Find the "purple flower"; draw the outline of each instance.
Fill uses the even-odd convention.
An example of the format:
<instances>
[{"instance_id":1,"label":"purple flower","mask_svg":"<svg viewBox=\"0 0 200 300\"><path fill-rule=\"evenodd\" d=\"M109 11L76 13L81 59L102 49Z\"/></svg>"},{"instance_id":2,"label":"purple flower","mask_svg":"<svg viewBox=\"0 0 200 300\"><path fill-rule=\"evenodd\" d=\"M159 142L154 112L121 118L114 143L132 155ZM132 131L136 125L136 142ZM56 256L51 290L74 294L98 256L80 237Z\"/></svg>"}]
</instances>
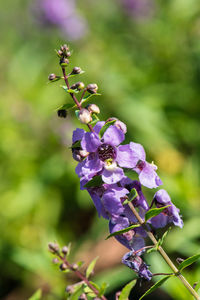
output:
<instances>
[{"instance_id":1,"label":"purple flower","mask_svg":"<svg viewBox=\"0 0 200 300\"><path fill-rule=\"evenodd\" d=\"M147 280L150 281L152 277L152 274L149 269L145 262L144 262L140 256L134 254L134 251L130 251L130 252L125 254L122 259L122 263L123 263L129 267L130 268L134 270L138 275L138 276Z\"/></svg>"},{"instance_id":2,"label":"purple flower","mask_svg":"<svg viewBox=\"0 0 200 300\"><path fill-rule=\"evenodd\" d=\"M123 142L125 137L123 131L116 126L112 125L106 130L101 139L100 140L99 133L100 129L104 124L104 122L98 122L94 128L94 132L88 132L84 133L81 143L82 149L90 153L88 157L81 163L77 166L76 171L79 177L84 177L87 179L93 178L92 177L97 174L101 174L103 181L108 184L113 184L118 182L124 177L124 173L122 168L134 168L138 160L137 156L135 156L133 151L130 149L130 145L120 145L121 142Z\"/></svg>"},{"instance_id":3,"label":"purple flower","mask_svg":"<svg viewBox=\"0 0 200 300\"><path fill-rule=\"evenodd\" d=\"M116 239L123 245L128 249L136 251L144 247L145 245L144 237L146 237L146 234L144 230L140 227L128 231L128 232L122 234L116 235L115 236ZM126 228L130 226L131 224L128 218L123 216L120 216L110 221L109 226L110 233L114 233L115 232Z\"/></svg>"},{"instance_id":4,"label":"purple flower","mask_svg":"<svg viewBox=\"0 0 200 300\"><path fill-rule=\"evenodd\" d=\"M139 144L131 142L130 145L131 150L133 151L138 160L137 165L132 169L135 171L139 174L139 179L142 185L143 185L149 188L155 188L162 184L162 182L155 171L157 170L157 167L153 164L146 162L146 155L143 147Z\"/></svg>"},{"instance_id":5,"label":"purple flower","mask_svg":"<svg viewBox=\"0 0 200 300\"><path fill-rule=\"evenodd\" d=\"M48 25L54 25L58 27L64 34L68 36L69 39L74 40L79 39L87 33L88 28L86 20L78 14L75 5L77 1L71 0L37 0L36 3L31 5L31 9L34 15L41 24Z\"/></svg>"},{"instance_id":6,"label":"purple flower","mask_svg":"<svg viewBox=\"0 0 200 300\"><path fill-rule=\"evenodd\" d=\"M161 228L165 226L169 223L173 223L175 226L179 226L181 229L183 226L183 222L180 216L179 215L180 210L172 203L170 197L167 192L163 189L161 189L155 193L153 201L158 208L169 205L172 205L168 207L162 212L157 216L152 218L151 220L151 224L156 228Z\"/></svg>"}]
</instances>

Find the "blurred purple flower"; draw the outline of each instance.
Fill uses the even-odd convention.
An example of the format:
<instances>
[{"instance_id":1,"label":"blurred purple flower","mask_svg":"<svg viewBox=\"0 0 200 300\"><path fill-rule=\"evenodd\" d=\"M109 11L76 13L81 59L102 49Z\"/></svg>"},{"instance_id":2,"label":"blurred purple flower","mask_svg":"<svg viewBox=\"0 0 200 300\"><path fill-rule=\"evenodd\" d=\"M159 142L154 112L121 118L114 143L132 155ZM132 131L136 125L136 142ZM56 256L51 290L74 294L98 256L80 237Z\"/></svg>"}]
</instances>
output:
<instances>
[{"instance_id":1,"label":"blurred purple flower","mask_svg":"<svg viewBox=\"0 0 200 300\"><path fill-rule=\"evenodd\" d=\"M39 0L32 4L31 5L31 9L34 15L41 24L48 25L54 25L58 27L69 39L74 40L79 39L87 33L88 28L86 20L77 13L76 8L76 0Z\"/></svg>"},{"instance_id":2,"label":"blurred purple flower","mask_svg":"<svg viewBox=\"0 0 200 300\"><path fill-rule=\"evenodd\" d=\"M130 252L125 254L122 259L122 263L123 263L129 267L130 268L134 270L138 275L138 276L147 280L150 281L152 277L152 274L149 269L145 262L144 262L140 256L134 254L134 251L132 251Z\"/></svg>"},{"instance_id":3,"label":"blurred purple flower","mask_svg":"<svg viewBox=\"0 0 200 300\"><path fill-rule=\"evenodd\" d=\"M165 226L169 223L174 223L175 226L179 226L181 229L183 226L183 222L180 216L179 215L180 210L172 203L170 197L167 192L163 189L161 189L155 193L153 201L158 208L169 205L172 205L167 208L161 213L155 217L154 216L151 220L151 224L156 228L161 228Z\"/></svg>"},{"instance_id":4,"label":"blurred purple flower","mask_svg":"<svg viewBox=\"0 0 200 300\"><path fill-rule=\"evenodd\" d=\"M126 13L131 16L136 18L137 19L141 19L151 17L154 11L154 9L155 5L154 0L120 0L120 2Z\"/></svg>"}]
</instances>

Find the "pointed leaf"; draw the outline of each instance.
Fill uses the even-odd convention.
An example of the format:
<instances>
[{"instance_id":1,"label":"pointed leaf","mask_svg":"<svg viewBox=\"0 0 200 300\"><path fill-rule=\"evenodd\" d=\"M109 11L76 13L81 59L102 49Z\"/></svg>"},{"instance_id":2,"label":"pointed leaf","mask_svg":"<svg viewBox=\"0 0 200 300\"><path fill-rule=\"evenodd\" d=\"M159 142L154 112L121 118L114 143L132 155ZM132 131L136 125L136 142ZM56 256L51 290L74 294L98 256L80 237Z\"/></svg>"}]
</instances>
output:
<instances>
[{"instance_id":1,"label":"pointed leaf","mask_svg":"<svg viewBox=\"0 0 200 300\"><path fill-rule=\"evenodd\" d=\"M142 225L138 224L134 224L126 228L115 232L111 234L106 237L106 240L110 238L111 237L121 234L125 233L131 230L132 229L137 228L135 227L139 227Z\"/></svg>"},{"instance_id":2,"label":"pointed leaf","mask_svg":"<svg viewBox=\"0 0 200 300\"><path fill-rule=\"evenodd\" d=\"M102 297L103 296L108 285L106 282L103 282L101 286L100 287L98 297Z\"/></svg>"},{"instance_id":3,"label":"pointed leaf","mask_svg":"<svg viewBox=\"0 0 200 300\"><path fill-rule=\"evenodd\" d=\"M116 120L112 120L112 121L106 123L101 129L99 133L100 138L102 138L103 135L108 128L116 122Z\"/></svg>"},{"instance_id":4,"label":"pointed leaf","mask_svg":"<svg viewBox=\"0 0 200 300\"><path fill-rule=\"evenodd\" d=\"M130 169L124 169L124 172L125 176L126 176L131 179L134 180L138 179L137 178L137 173L134 171Z\"/></svg>"},{"instance_id":5,"label":"pointed leaf","mask_svg":"<svg viewBox=\"0 0 200 300\"><path fill-rule=\"evenodd\" d=\"M68 75L68 78L74 77L75 76L80 75L86 72L82 70L81 71L81 72L77 74L74 74Z\"/></svg>"},{"instance_id":6,"label":"pointed leaf","mask_svg":"<svg viewBox=\"0 0 200 300\"><path fill-rule=\"evenodd\" d=\"M159 240L160 240L160 244L158 245L162 245L164 241L165 238L171 229L171 227L169 227L168 230L166 230L162 236Z\"/></svg>"},{"instance_id":7,"label":"pointed leaf","mask_svg":"<svg viewBox=\"0 0 200 300\"><path fill-rule=\"evenodd\" d=\"M68 89L67 86L62 86L63 89L68 93L79 93L79 90L75 89Z\"/></svg>"},{"instance_id":8,"label":"pointed leaf","mask_svg":"<svg viewBox=\"0 0 200 300\"><path fill-rule=\"evenodd\" d=\"M180 271L192 264L197 260L200 258L200 254L199 254L192 256L182 262L178 267L178 268Z\"/></svg>"},{"instance_id":9,"label":"pointed leaf","mask_svg":"<svg viewBox=\"0 0 200 300\"><path fill-rule=\"evenodd\" d=\"M96 296L96 295L90 287L85 284L84 287L84 293L89 294L89 296L97 297ZM95 283L91 281L89 281L92 286L98 291L100 290L100 287Z\"/></svg>"},{"instance_id":10,"label":"pointed leaf","mask_svg":"<svg viewBox=\"0 0 200 300\"><path fill-rule=\"evenodd\" d=\"M128 300L128 297L132 289L135 285L136 283L136 279L133 280L127 284L125 286L122 290L120 296L119 295L119 300Z\"/></svg>"},{"instance_id":11,"label":"pointed leaf","mask_svg":"<svg viewBox=\"0 0 200 300\"><path fill-rule=\"evenodd\" d=\"M89 278L89 277L93 271L94 268L98 258L97 256L96 258L92 260L92 261L89 265L86 271L86 277Z\"/></svg>"},{"instance_id":12,"label":"pointed leaf","mask_svg":"<svg viewBox=\"0 0 200 300\"><path fill-rule=\"evenodd\" d=\"M40 300L42 295L42 293L41 289L39 289L27 300Z\"/></svg>"},{"instance_id":13,"label":"pointed leaf","mask_svg":"<svg viewBox=\"0 0 200 300\"><path fill-rule=\"evenodd\" d=\"M148 290L146 291L148 292L144 292L146 293L141 296L139 300L143 299L146 295L148 295L158 288L159 287L168 279L172 276L174 275L169 275L163 278L157 282Z\"/></svg>"},{"instance_id":14,"label":"pointed leaf","mask_svg":"<svg viewBox=\"0 0 200 300\"><path fill-rule=\"evenodd\" d=\"M171 206L172 205L168 205L160 208L154 208L149 210L145 215L145 221L146 221L152 218L153 217L157 216L159 214L166 209L166 208Z\"/></svg>"},{"instance_id":15,"label":"pointed leaf","mask_svg":"<svg viewBox=\"0 0 200 300\"><path fill-rule=\"evenodd\" d=\"M137 191L134 187L129 194L129 199L125 200L123 203L123 205L125 205L134 200L138 195Z\"/></svg>"},{"instance_id":16,"label":"pointed leaf","mask_svg":"<svg viewBox=\"0 0 200 300\"><path fill-rule=\"evenodd\" d=\"M83 292L83 285L81 284L76 286L78 287L76 288L74 293L71 295L70 300L77 300L79 297Z\"/></svg>"},{"instance_id":17,"label":"pointed leaf","mask_svg":"<svg viewBox=\"0 0 200 300\"><path fill-rule=\"evenodd\" d=\"M89 94L86 96L81 100L81 104L85 103L85 102L89 101L90 98L94 96L99 96L102 94L96 93L92 94Z\"/></svg>"},{"instance_id":18,"label":"pointed leaf","mask_svg":"<svg viewBox=\"0 0 200 300\"><path fill-rule=\"evenodd\" d=\"M81 141L79 140L75 142L70 148L81 148Z\"/></svg>"},{"instance_id":19,"label":"pointed leaf","mask_svg":"<svg viewBox=\"0 0 200 300\"><path fill-rule=\"evenodd\" d=\"M103 183L102 179L100 175L96 175L98 176L95 176L88 182L83 186L87 188L93 187L97 187L102 185Z\"/></svg>"}]
</instances>

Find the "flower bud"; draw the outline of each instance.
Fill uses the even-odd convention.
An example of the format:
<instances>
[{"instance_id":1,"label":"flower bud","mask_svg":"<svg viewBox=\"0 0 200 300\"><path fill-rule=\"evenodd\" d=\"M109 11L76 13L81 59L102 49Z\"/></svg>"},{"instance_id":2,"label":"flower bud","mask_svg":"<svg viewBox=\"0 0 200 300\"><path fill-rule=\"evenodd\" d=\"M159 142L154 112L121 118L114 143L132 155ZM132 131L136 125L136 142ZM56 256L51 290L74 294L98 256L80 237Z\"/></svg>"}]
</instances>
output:
<instances>
[{"instance_id":1,"label":"flower bud","mask_svg":"<svg viewBox=\"0 0 200 300\"><path fill-rule=\"evenodd\" d=\"M74 84L69 88L74 89L76 89L80 91L80 90L84 89L85 86L83 82L78 82Z\"/></svg>"},{"instance_id":2,"label":"flower bud","mask_svg":"<svg viewBox=\"0 0 200 300\"><path fill-rule=\"evenodd\" d=\"M59 245L55 243L50 242L48 245L48 248L50 252L55 254L59 252Z\"/></svg>"},{"instance_id":3,"label":"flower bud","mask_svg":"<svg viewBox=\"0 0 200 300\"><path fill-rule=\"evenodd\" d=\"M80 162L86 157L89 155L89 154L90 153L85 150L78 149L74 148L72 148L72 153L74 160L78 161L79 162Z\"/></svg>"},{"instance_id":4,"label":"flower bud","mask_svg":"<svg viewBox=\"0 0 200 300\"><path fill-rule=\"evenodd\" d=\"M67 116L67 110L63 109L61 109L57 111L57 113L58 117L62 118L66 118Z\"/></svg>"},{"instance_id":5,"label":"flower bud","mask_svg":"<svg viewBox=\"0 0 200 300\"><path fill-rule=\"evenodd\" d=\"M59 259L58 258L54 258L52 261L53 264L58 264L59 263Z\"/></svg>"},{"instance_id":6,"label":"flower bud","mask_svg":"<svg viewBox=\"0 0 200 300\"><path fill-rule=\"evenodd\" d=\"M63 54L63 51L59 49L57 52L57 54L60 58Z\"/></svg>"},{"instance_id":7,"label":"flower bud","mask_svg":"<svg viewBox=\"0 0 200 300\"><path fill-rule=\"evenodd\" d=\"M123 130L121 131L125 134L127 132L127 128L125 124L116 118L114 117L107 119L106 122L107 123L111 121L116 120L116 122L114 124L115 126L121 130Z\"/></svg>"},{"instance_id":8,"label":"flower bud","mask_svg":"<svg viewBox=\"0 0 200 300\"><path fill-rule=\"evenodd\" d=\"M66 51L65 55L66 55L67 58L71 56L71 52L70 51Z\"/></svg>"},{"instance_id":9,"label":"flower bud","mask_svg":"<svg viewBox=\"0 0 200 300\"><path fill-rule=\"evenodd\" d=\"M74 271L78 270L78 266L75 262L72 266L72 270Z\"/></svg>"},{"instance_id":10,"label":"flower bud","mask_svg":"<svg viewBox=\"0 0 200 300\"><path fill-rule=\"evenodd\" d=\"M99 107L95 104L90 104L86 107L87 109L90 113L92 113L99 114L100 112L100 111Z\"/></svg>"},{"instance_id":11,"label":"flower bud","mask_svg":"<svg viewBox=\"0 0 200 300\"><path fill-rule=\"evenodd\" d=\"M72 74L80 74L82 71L80 67L74 67L71 73Z\"/></svg>"},{"instance_id":12,"label":"flower bud","mask_svg":"<svg viewBox=\"0 0 200 300\"><path fill-rule=\"evenodd\" d=\"M97 84L93 83L95 84L91 84L87 85L87 91L92 94L97 93L98 88Z\"/></svg>"},{"instance_id":13,"label":"flower bud","mask_svg":"<svg viewBox=\"0 0 200 300\"><path fill-rule=\"evenodd\" d=\"M92 121L92 118L90 112L86 109L84 108L80 110L78 116L81 123L86 124L87 124Z\"/></svg>"},{"instance_id":14,"label":"flower bud","mask_svg":"<svg viewBox=\"0 0 200 300\"><path fill-rule=\"evenodd\" d=\"M69 248L66 246L65 245L62 249L62 252L65 256L68 252Z\"/></svg>"},{"instance_id":15,"label":"flower bud","mask_svg":"<svg viewBox=\"0 0 200 300\"><path fill-rule=\"evenodd\" d=\"M72 294L74 291L74 286L72 285L68 285L65 290L67 293Z\"/></svg>"},{"instance_id":16,"label":"flower bud","mask_svg":"<svg viewBox=\"0 0 200 300\"><path fill-rule=\"evenodd\" d=\"M63 262L60 266L60 270L63 271L67 269L69 267L64 263Z\"/></svg>"},{"instance_id":17,"label":"flower bud","mask_svg":"<svg viewBox=\"0 0 200 300\"><path fill-rule=\"evenodd\" d=\"M87 300L88 299L85 293L84 293L80 295L78 299L79 300Z\"/></svg>"},{"instance_id":18,"label":"flower bud","mask_svg":"<svg viewBox=\"0 0 200 300\"><path fill-rule=\"evenodd\" d=\"M69 51L69 47L65 44L61 46L60 49L62 52L67 53L65 52Z\"/></svg>"},{"instance_id":19,"label":"flower bud","mask_svg":"<svg viewBox=\"0 0 200 300\"><path fill-rule=\"evenodd\" d=\"M48 78L49 81L53 81L56 80L57 76L53 73L49 75Z\"/></svg>"},{"instance_id":20,"label":"flower bud","mask_svg":"<svg viewBox=\"0 0 200 300\"><path fill-rule=\"evenodd\" d=\"M65 67L69 64L69 60L68 59L63 57L63 58L60 59L60 65L61 67Z\"/></svg>"}]
</instances>

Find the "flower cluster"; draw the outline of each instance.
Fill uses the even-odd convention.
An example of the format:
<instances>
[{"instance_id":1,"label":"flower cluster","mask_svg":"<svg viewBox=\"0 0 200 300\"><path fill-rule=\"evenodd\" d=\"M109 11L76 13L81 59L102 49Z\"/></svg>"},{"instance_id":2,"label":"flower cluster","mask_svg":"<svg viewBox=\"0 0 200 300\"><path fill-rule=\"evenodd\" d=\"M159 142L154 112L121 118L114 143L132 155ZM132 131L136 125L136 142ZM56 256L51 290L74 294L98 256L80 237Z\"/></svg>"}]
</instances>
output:
<instances>
[{"instance_id":1,"label":"flower cluster","mask_svg":"<svg viewBox=\"0 0 200 300\"><path fill-rule=\"evenodd\" d=\"M146 162L146 155L143 146L137 143L122 144L125 138L126 129L126 125L117 119L112 118L104 122L99 122L94 126L93 131L87 132L82 129L77 129L73 132L72 147L73 158L79 162L76 168L76 172L80 179L81 189L87 189L93 201L99 215L109 220L109 229L111 234L124 229L138 222L135 216L132 212L129 206L125 201L130 198L132 189L137 193L131 202L137 210L141 218L144 219L145 213L149 210L149 206L142 192L142 185L151 188L158 188L162 183L156 172L157 167L153 164ZM144 251L142 250L145 246L145 239L148 235L141 225L135 228L123 233L115 235L115 238L122 244L131 251L123 257L122 262L137 272L139 276L150 280L152 275L147 266L142 260L140 256ZM151 206L154 204L157 208L167 206L160 214L152 218L148 222L148 227L159 228L163 227L169 223L173 223L177 226L182 227L183 223L179 215L179 210L172 203L168 194L165 190L161 189L155 193ZM139 180L132 180L126 176L127 170L135 173Z\"/></svg>"}]
</instances>

